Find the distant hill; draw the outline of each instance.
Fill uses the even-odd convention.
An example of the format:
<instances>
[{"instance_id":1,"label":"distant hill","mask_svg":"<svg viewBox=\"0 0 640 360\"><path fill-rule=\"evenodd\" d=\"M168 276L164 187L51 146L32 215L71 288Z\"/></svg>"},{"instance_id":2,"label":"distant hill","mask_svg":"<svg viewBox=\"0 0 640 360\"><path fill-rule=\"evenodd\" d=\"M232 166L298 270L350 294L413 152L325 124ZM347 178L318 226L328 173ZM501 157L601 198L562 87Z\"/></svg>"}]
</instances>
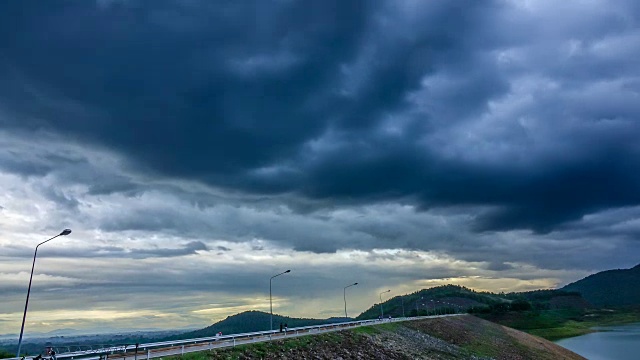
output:
<instances>
[{"instance_id":1,"label":"distant hill","mask_svg":"<svg viewBox=\"0 0 640 360\"><path fill-rule=\"evenodd\" d=\"M447 310L453 312L454 309L465 311L470 308L475 307L486 307L493 303L502 302L506 302L507 300L490 293L478 292L461 286L453 285L445 285L427 289L423 289L413 293L394 297L382 302L382 308L385 316L400 317L403 312L403 306L405 316L425 315L437 311L443 311ZM375 304L359 315L356 319L374 319L381 315L380 304Z\"/></svg>"},{"instance_id":2,"label":"distant hill","mask_svg":"<svg viewBox=\"0 0 640 360\"><path fill-rule=\"evenodd\" d=\"M579 292L586 300L597 307L616 306L640 305L640 264L630 269L609 270L597 273L563 287L562 290Z\"/></svg>"},{"instance_id":3,"label":"distant hill","mask_svg":"<svg viewBox=\"0 0 640 360\"><path fill-rule=\"evenodd\" d=\"M562 290L539 290L526 292L502 293L481 292L457 285L445 285L422 290L409 294L394 297L383 302L382 307L385 316L400 317L403 313L403 306L405 316L410 316L462 312L480 313L489 312L566 309L585 309L591 305L577 292ZM381 315L380 304L375 304L360 315L356 319L374 319Z\"/></svg>"},{"instance_id":4,"label":"distant hill","mask_svg":"<svg viewBox=\"0 0 640 360\"><path fill-rule=\"evenodd\" d=\"M212 325L202 329L181 334L179 337L184 339L193 338L214 336L219 332L226 334L231 334L251 332L266 331L270 329L270 314L259 311L247 311L230 316L223 320ZM287 324L289 328L341 322L352 320L348 318L310 319L312 318L294 318L273 314L273 329L278 331L280 323Z\"/></svg>"},{"instance_id":5,"label":"distant hill","mask_svg":"<svg viewBox=\"0 0 640 360\"><path fill-rule=\"evenodd\" d=\"M572 291L552 289L546 290L538 290L522 292L517 292L506 294L507 298L515 301L522 300L529 302L534 309L554 310L555 309L575 309L584 310L593 306L590 303L582 297L580 293L576 291Z\"/></svg>"}]
</instances>

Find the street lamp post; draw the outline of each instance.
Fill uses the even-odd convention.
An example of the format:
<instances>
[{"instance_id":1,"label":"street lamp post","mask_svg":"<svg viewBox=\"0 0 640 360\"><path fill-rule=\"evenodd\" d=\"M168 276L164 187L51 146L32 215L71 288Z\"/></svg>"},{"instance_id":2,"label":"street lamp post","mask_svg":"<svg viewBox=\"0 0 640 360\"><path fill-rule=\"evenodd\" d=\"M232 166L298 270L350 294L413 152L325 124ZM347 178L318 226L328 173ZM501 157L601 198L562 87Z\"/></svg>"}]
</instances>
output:
<instances>
[{"instance_id":1,"label":"street lamp post","mask_svg":"<svg viewBox=\"0 0 640 360\"><path fill-rule=\"evenodd\" d=\"M380 299L380 306L381 314L381 318L384 318L384 316L382 304L382 300L381 296L382 294L390 292L390 288L389 290L381 292L379 295Z\"/></svg>"},{"instance_id":2,"label":"street lamp post","mask_svg":"<svg viewBox=\"0 0 640 360\"><path fill-rule=\"evenodd\" d=\"M404 301L403 298L405 297L401 296L402 312L402 316L404 319L405 315Z\"/></svg>"},{"instance_id":3,"label":"street lamp post","mask_svg":"<svg viewBox=\"0 0 640 360\"><path fill-rule=\"evenodd\" d=\"M287 270L283 272L273 276L270 279L270 330L273 331L273 319L272 300L272 282L273 278L291 272L291 270Z\"/></svg>"},{"instance_id":4,"label":"street lamp post","mask_svg":"<svg viewBox=\"0 0 640 360\"><path fill-rule=\"evenodd\" d=\"M344 301L345 309L344 307L345 313L345 318L348 318L347 311L346 294L346 289L352 286L355 286L359 284L357 282L343 288L343 293Z\"/></svg>"},{"instance_id":5,"label":"street lamp post","mask_svg":"<svg viewBox=\"0 0 640 360\"><path fill-rule=\"evenodd\" d=\"M21 344L23 336L24 328L28 306L28 304L33 275L38 247L43 244L60 236L65 236L71 233L71 229L64 229L61 233L53 237L49 238L49 239L38 244L35 249L30 278L29 282L28 289L23 316L21 328L18 345L17 353L16 357L20 357Z\"/></svg>"}]
</instances>

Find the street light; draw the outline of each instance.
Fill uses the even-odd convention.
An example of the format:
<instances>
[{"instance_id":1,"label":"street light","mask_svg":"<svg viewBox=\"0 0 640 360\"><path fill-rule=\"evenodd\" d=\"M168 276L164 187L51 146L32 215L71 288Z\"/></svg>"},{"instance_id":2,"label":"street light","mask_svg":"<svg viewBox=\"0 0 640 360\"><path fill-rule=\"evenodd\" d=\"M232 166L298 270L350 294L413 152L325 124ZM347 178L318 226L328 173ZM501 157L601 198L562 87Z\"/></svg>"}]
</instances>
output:
<instances>
[{"instance_id":1,"label":"street light","mask_svg":"<svg viewBox=\"0 0 640 360\"><path fill-rule=\"evenodd\" d=\"M346 289L352 286L355 286L359 284L357 282L343 288L343 292L345 308L345 318L348 318L347 311L346 294Z\"/></svg>"},{"instance_id":2,"label":"street light","mask_svg":"<svg viewBox=\"0 0 640 360\"><path fill-rule=\"evenodd\" d=\"M401 296L402 310L402 316L404 319L405 315L405 311L404 306L403 296Z\"/></svg>"},{"instance_id":3,"label":"street light","mask_svg":"<svg viewBox=\"0 0 640 360\"><path fill-rule=\"evenodd\" d=\"M20 333L18 346L17 353L16 357L20 357L21 344L23 336L24 327L25 323L31 286L33 274L38 247L43 244L60 236L65 236L71 233L71 229L64 229L61 233L53 237L49 238L49 239L38 244L35 249L30 278L29 282L27 295L25 305Z\"/></svg>"},{"instance_id":4,"label":"street light","mask_svg":"<svg viewBox=\"0 0 640 360\"><path fill-rule=\"evenodd\" d=\"M387 293L390 292L390 288L389 290L381 292L379 295L380 299L380 306L381 314L381 318L384 318L384 316L382 304L382 300L381 296L383 293Z\"/></svg>"},{"instance_id":5,"label":"street light","mask_svg":"<svg viewBox=\"0 0 640 360\"><path fill-rule=\"evenodd\" d=\"M273 319L272 300L272 279L278 276L291 272L291 270L287 270L283 272L273 276L270 279L270 330L273 331Z\"/></svg>"},{"instance_id":6,"label":"street light","mask_svg":"<svg viewBox=\"0 0 640 360\"><path fill-rule=\"evenodd\" d=\"M434 309L434 314L437 315L441 315L441 307L435 303L440 303L440 301L436 300L430 300L433 301Z\"/></svg>"}]
</instances>

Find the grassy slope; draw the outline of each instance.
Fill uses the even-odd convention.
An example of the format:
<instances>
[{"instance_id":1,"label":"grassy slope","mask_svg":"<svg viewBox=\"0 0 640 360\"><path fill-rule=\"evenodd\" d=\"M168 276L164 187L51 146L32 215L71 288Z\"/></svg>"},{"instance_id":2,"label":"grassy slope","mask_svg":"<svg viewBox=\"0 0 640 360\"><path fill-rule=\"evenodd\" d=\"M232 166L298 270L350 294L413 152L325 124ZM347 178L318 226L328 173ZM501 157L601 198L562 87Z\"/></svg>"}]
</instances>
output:
<instances>
[{"instance_id":1,"label":"grassy slope","mask_svg":"<svg viewBox=\"0 0 640 360\"><path fill-rule=\"evenodd\" d=\"M581 359L581 357L544 339L534 337L522 332L486 321L473 316L466 316L453 319L438 319L428 322L422 322L408 323L408 327L417 329L428 334L447 341L470 351L475 355L491 357L497 359L571 359Z\"/></svg>"},{"instance_id":2,"label":"grassy slope","mask_svg":"<svg viewBox=\"0 0 640 360\"><path fill-rule=\"evenodd\" d=\"M471 316L463 316L398 323L392 323L314 336L308 336L265 343L239 346L235 348L190 354L182 358L185 360L254 359L385 359L465 359L473 357L489 357L497 359L582 359L581 357L548 341Z\"/></svg>"},{"instance_id":3,"label":"grassy slope","mask_svg":"<svg viewBox=\"0 0 640 360\"><path fill-rule=\"evenodd\" d=\"M619 308L621 309L597 310L582 311L574 309L565 309L521 312L521 313L512 312L487 314L481 315L482 318L550 340L556 340L564 338L582 335L593 332L592 327L601 326L640 322L640 308Z\"/></svg>"}]
</instances>

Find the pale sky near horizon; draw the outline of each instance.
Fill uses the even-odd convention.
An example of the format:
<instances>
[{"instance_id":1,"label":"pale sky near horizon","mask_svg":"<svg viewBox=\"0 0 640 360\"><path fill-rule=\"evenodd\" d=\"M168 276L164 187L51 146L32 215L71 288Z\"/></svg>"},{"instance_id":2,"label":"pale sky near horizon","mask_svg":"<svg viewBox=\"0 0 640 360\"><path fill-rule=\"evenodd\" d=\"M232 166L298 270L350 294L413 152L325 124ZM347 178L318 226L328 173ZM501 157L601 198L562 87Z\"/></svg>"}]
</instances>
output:
<instances>
[{"instance_id":1,"label":"pale sky near horizon","mask_svg":"<svg viewBox=\"0 0 640 360\"><path fill-rule=\"evenodd\" d=\"M68 328L90 332L107 329L202 327L244 310L269 310L269 277L290 268L293 272L274 279L274 312L290 316L323 318L343 315L343 286L360 282L348 290L349 315L355 316L378 301L380 292L391 288L390 297L450 282L479 290L510 292L562 286L600 270L633 267L640 259L640 1L514 1L321 0L305 1L114 0L47 2L26 0L0 3L0 306L0 334L19 333L34 247L67 227L74 231L39 248L25 334Z\"/></svg>"}]
</instances>

